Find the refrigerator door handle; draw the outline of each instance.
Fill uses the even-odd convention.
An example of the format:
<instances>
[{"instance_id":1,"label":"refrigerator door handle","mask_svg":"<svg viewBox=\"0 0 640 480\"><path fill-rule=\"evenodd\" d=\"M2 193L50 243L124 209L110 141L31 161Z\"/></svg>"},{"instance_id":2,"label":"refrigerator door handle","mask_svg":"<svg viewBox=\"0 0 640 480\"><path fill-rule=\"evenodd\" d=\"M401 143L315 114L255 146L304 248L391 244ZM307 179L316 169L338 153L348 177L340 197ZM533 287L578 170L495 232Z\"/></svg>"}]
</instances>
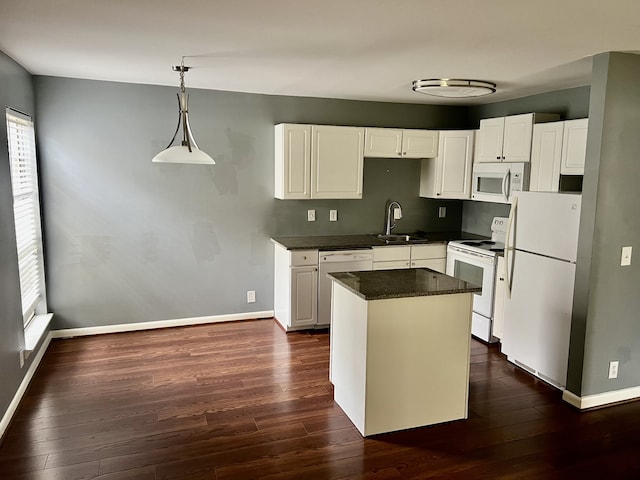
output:
<instances>
[{"instance_id":1,"label":"refrigerator door handle","mask_svg":"<svg viewBox=\"0 0 640 480\"><path fill-rule=\"evenodd\" d=\"M506 202L510 201L509 200L510 180L510 169L508 169L505 174L503 178L502 185L502 193Z\"/></svg>"},{"instance_id":2,"label":"refrigerator door handle","mask_svg":"<svg viewBox=\"0 0 640 480\"><path fill-rule=\"evenodd\" d=\"M512 274L512 270L513 254L510 261L510 254L513 250L513 246L511 244L511 233L517 211L518 201L518 197L514 196L508 218L504 252L505 258L505 279L507 294L507 298L511 299L511 291L513 275Z\"/></svg>"}]
</instances>

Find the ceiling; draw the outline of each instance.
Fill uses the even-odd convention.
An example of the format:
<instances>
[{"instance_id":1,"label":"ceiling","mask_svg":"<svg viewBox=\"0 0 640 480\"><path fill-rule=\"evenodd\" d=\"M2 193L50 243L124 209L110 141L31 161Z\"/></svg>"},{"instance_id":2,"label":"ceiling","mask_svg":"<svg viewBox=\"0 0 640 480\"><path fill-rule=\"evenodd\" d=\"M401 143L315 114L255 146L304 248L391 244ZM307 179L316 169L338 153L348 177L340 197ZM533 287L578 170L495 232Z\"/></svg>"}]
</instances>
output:
<instances>
[{"instance_id":1,"label":"ceiling","mask_svg":"<svg viewBox=\"0 0 640 480\"><path fill-rule=\"evenodd\" d=\"M178 86L178 75L170 69L185 57L184 64L194 68L186 74L186 87L257 93L411 103L479 104L590 84L591 56L608 51L640 52L640 4L639 0L547 0L525 1L503 0L235 0L0 0L0 49L34 74L148 84ZM412 80L443 77L484 80L498 84L496 94L471 100L445 100L411 91Z\"/></svg>"}]
</instances>

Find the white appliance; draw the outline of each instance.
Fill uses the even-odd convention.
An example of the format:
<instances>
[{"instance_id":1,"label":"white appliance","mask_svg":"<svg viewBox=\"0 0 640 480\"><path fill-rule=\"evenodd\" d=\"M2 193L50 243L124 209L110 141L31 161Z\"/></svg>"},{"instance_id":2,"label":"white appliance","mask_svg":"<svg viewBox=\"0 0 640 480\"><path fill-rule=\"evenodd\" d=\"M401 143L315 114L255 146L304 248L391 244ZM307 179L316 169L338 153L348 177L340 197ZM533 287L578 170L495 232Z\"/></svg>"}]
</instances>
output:
<instances>
[{"instance_id":1,"label":"white appliance","mask_svg":"<svg viewBox=\"0 0 640 480\"><path fill-rule=\"evenodd\" d=\"M496 342L497 338L492 335L495 285L497 258L503 252L508 220L503 217L494 217L491 228L492 232L491 240L461 240L449 242L447 249L447 259L446 274L482 286L482 293L474 294L472 320L472 335L488 343Z\"/></svg>"},{"instance_id":2,"label":"white appliance","mask_svg":"<svg viewBox=\"0 0 640 480\"><path fill-rule=\"evenodd\" d=\"M358 271L369 271L373 269L373 251L370 249L362 249L360 250L322 251L319 252L319 277L318 284L317 325L320 327L328 327L331 322L331 294L332 282L327 273Z\"/></svg>"},{"instance_id":3,"label":"white appliance","mask_svg":"<svg viewBox=\"0 0 640 480\"><path fill-rule=\"evenodd\" d=\"M581 195L537 192L521 192L515 195L510 214L505 251L507 297L505 303L505 321L502 340L502 352L507 355L508 360L560 389L566 387L566 379L574 286L581 201Z\"/></svg>"},{"instance_id":4,"label":"white appliance","mask_svg":"<svg viewBox=\"0 0 640 480\"><path fill-rule=\"evenodd\" d=\"M497 203L510 203L515 192L528 190L529 180L529 163L522 163L518 162L510 163L479 163L477 162L473 164L472 183L472 199Z\"/></svg>"}]
</instances>

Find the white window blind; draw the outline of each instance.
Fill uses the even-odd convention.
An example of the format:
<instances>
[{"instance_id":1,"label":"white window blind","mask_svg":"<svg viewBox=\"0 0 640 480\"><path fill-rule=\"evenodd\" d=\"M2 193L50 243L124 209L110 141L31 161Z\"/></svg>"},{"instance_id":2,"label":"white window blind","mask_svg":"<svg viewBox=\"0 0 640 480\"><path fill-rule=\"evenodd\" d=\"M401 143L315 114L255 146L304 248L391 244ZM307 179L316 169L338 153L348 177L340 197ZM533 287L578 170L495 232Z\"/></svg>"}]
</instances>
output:
<instances>
[{"instance_id":1,"label":"white window blind","mask_svg":"<svg viewBox=\"0 0 640 480\"><path fill-rule=\"evenodd\" d=\"M13 195L15 224L23 318L25 326L35 314L39 303L44 299L44 286L43 255L41 231L34 127L31 118L7 108L6 113L10 167Z\"/></svg>"}]
</instances>

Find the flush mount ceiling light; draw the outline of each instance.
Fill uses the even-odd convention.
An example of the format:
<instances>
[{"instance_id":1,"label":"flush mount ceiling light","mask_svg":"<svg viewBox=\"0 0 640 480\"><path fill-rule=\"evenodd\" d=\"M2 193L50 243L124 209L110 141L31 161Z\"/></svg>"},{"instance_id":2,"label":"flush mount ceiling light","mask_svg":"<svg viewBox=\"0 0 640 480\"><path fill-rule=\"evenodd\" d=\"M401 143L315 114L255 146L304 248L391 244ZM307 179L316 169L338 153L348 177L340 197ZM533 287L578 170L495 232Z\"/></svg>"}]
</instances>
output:
<instances>
[{"instance_id":1,"label":"flush mount ceiling light","mask_svg":"<svg viewBox=\"0 0 640 480\"><path fill-rule=\"evenodd\" d=\"M413 91L439 97L454 98L465 98L482 96L494 93L496 90L496 84L484 81L460 79L428 79L424 80L417 80L412 83L412 87Z\"/></svg>"},{"instance_id":2,"label":"flush mount ceiling light","mask_svg":"<svg viewBox=\"0 0 640 480\"><path fill-rule=\"evenodd\" d=\"M180 76L180 92L177 94L178 98L179 111L178 124L173 137L166 149L156 155L151 162L170 163L207 164L211 165L215 164L214 159L198 147L196 143L190 128L188 113L188 97L186 93L184 81L184 75L190 68L184 66L184 56L181 65L172 67L174 71L178 71ZM176 139L178 132L182 127L182 140L180 145L172 146Z\"/></svg>"}]
</instances>

